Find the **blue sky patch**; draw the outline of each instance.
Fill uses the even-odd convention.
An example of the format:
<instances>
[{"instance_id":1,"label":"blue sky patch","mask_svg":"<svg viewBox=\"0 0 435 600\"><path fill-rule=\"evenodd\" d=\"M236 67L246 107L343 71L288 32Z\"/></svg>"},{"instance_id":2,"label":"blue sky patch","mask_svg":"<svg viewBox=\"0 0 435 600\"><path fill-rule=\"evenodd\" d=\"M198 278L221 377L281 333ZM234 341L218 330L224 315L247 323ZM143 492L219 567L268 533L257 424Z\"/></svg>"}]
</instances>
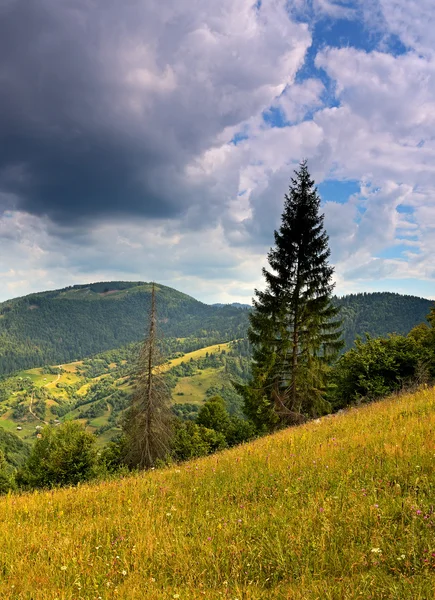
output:
<instances>
[{"instance_id":1,"label":"blue sky patch","mask_svg":"<svg viewBox=\"0 0 435 600\"><path fill-rule=\"evenodd\" d=\"M406 244L401 243L397 243L397 244L384 249L376 255L378 258L389 259L394 259L403 258L404 253L411 252L415 254L419 254L420 252L419 248L415 246L410 246Z\"/></svg>"},{"instance_id":2,"label":"blue sky patch","mask_svg":"<svg viewBox=\"0 0 435 600\"><path fill-rule=\"evenodd\" d=\"M360 185L358 181L351 180L347 181L332 180L328 180L318 184L318 191L323 203L332 201L333 202L337 202L343 204L347 203L347 202L352 195L360 192Z\"/></svg>"}]
</instances>

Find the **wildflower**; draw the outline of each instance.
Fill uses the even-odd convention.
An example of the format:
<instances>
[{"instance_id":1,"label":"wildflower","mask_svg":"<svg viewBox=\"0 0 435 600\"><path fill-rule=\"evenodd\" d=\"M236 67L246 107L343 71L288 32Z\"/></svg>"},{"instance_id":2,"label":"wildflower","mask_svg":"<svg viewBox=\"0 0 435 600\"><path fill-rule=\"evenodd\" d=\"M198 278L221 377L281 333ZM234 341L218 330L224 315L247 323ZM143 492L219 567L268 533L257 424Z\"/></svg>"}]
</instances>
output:
<instances>
[{"instance_id":1,"label":"wildflower","mask_svg":"<svg viewBox=\"0 0 435 600\"><path fill-rule=\"evenodd\" d=\"M124 570L120 573L124 576L128 575L127 574L127 571L125 570Z\"/></svg>"},{"instance_id":2,"label":"wildflower","mask_svg":"<svg viewBox=\"0 0 435 600\"><path fill-rule=\"evenodd\" d=\"M180 597L179 594L174 594L173 597L174 599L178 599Z\"/></svg>"},{"instance_id":3,"label":"wildflower","mask_svg":"<svg viewBox=\"0 0 435 600\"><path fill-rule=\"evenodd\" d=\"M378 553L376 554L382 553L382 550L379 548L372 548L371 551L373 553Z\"/></svg>"},{"instance_id":4,"label":"wildflower","mask_svg":"<svg viewBox=\"0 0 435 600\"><path fill-rule=\"evenodd\" d=\"M67 570L67 566L64 565L59 568L63 571L66 571Z\"/></svg>"}]
</instances>

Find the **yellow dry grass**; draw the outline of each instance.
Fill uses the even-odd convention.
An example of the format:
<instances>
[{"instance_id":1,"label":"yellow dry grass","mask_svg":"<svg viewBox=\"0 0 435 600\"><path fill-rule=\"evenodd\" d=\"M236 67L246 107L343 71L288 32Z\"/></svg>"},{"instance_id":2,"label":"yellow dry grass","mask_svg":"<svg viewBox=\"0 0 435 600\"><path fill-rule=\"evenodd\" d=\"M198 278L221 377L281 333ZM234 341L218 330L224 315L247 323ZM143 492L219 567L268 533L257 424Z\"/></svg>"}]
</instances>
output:
<instances>
[{"instance_id":1,"label":"yellow dry grass","mask_svg":"<svg viewBox=\"0 0 435 600\"><path fill-rule=\"evenodd\" d=\"M216 599L237 600L269 599L326 600L368 599L427 600L435 598L435 390L429 388L412 395L391 399L260 439L253 443L197 461L108 482L69 489L7 497L0 500L1 535L0 573L0 598L19 600L104 600Z\"/></svg>"}]
</instances>

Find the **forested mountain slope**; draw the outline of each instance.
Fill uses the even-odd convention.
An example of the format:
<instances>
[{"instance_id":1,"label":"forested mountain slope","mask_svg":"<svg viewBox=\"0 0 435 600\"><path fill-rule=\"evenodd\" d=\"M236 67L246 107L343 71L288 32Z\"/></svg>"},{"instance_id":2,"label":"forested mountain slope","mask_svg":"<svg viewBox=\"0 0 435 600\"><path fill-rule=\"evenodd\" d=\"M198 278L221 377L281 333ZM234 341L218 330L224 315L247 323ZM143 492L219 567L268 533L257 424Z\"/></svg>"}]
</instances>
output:
<instances>
[{"instance_id":1,"label":"forested mountain slope","mask_svg":"<svg viewBox=\"0 0 435 600\"><path fill-rule=\"evenodd\" d=\"M78 285L64 289L34 294L4 302L0 306L0 374L6 374L19 369L66 362L125 345L143 338L150 304L151 284L140 282L106 282L86 285ZM159 326L164 337L178 337L195 336L220 341L235 339L244 335L247 327L247 310L229 306L213 307L202 303L187 295L162 285L156 285Z\"/></svg>"},{"instance_id":2,"label":"forested mountain slope","mask_svg":"<svg viewBox=\"0 0 435 600\"><path fill-rule=\"evenodd\" d=\"M144 334L150 301L151 284L142 282L121 282L117 281L72 286L64 289L34 294L0 303L0 375L44 365L65 363L140 340ZM243 338L246 334L248 319L248 309L234 305L209 306L171 288L157 284L157 305L160 329L164 337L182 337L193 336L205 339L204 345ZM406 333L414 326L424 321L432 303L427 299L390 293L371 293L346 296L335 300L342 308L344 335L347 348L351 346L356 336L366 333L377 336L393 333Z\"/></svg>"},{"instance_id":3,"label":"forested mountain slope","mask_svg":"<svg viewBox=\"0 0 435 600\"><path fill-rule=\"evenodd\" d=\"M385 336L391 333L406 334L415 326L425 321L433 302L419 297L386 292L380 293L370 293L352 294L336 299L337 304L341 307L341 317L343 321L343 335L347 349L352 345L356 337L368 333L374 337Z\"/></svg>"}]
</instances>

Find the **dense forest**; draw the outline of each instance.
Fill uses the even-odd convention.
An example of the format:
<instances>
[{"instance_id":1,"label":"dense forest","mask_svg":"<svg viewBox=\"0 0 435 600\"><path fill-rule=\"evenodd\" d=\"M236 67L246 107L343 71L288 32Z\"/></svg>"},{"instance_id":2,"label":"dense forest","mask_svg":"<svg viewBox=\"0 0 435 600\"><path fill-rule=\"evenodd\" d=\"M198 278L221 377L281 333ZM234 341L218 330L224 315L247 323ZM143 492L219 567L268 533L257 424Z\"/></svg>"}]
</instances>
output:
<instances>
[{"instance_id":1,"label":"dense forest","mask_svg":"<svg viewBox=\"0 0 435 600\"><path fill-rule=\"evenodd\" d=\"M21 369L67 362L142 340L150 302L151 284L140 282L104 282L87 285L78 285L59 290L34 294L0 303L0 374L8 374ZM204 340L204 345L242 338L246 335L249 311L243 307L231 306L209 306L171 288L157 285L157 297L160 331L164 338L191 337ZM394 333L405 334L416 325L424 321L432 302L421 298L390 293L351 294L334 300L342 309L344 340L348 349L357 337L367 333L378 336Z\"/></svg>"},{"instance_id":2,"label":"dense forest","mask_svg":"<svg viewBox=\"0 0 435 600\"><path fill-rule=\"evenodd\" d=\"M340 313L343 320L343 336L346 348L350 348L354 343L356 338L367 333L374 337L380 337L393 333L405 335L416 325L426 322L426 318L434 302L429 300L413 296L387 292L381 293L369 293L351 294L334 300L341 309Z\"/></svg>"}]
</instances>

